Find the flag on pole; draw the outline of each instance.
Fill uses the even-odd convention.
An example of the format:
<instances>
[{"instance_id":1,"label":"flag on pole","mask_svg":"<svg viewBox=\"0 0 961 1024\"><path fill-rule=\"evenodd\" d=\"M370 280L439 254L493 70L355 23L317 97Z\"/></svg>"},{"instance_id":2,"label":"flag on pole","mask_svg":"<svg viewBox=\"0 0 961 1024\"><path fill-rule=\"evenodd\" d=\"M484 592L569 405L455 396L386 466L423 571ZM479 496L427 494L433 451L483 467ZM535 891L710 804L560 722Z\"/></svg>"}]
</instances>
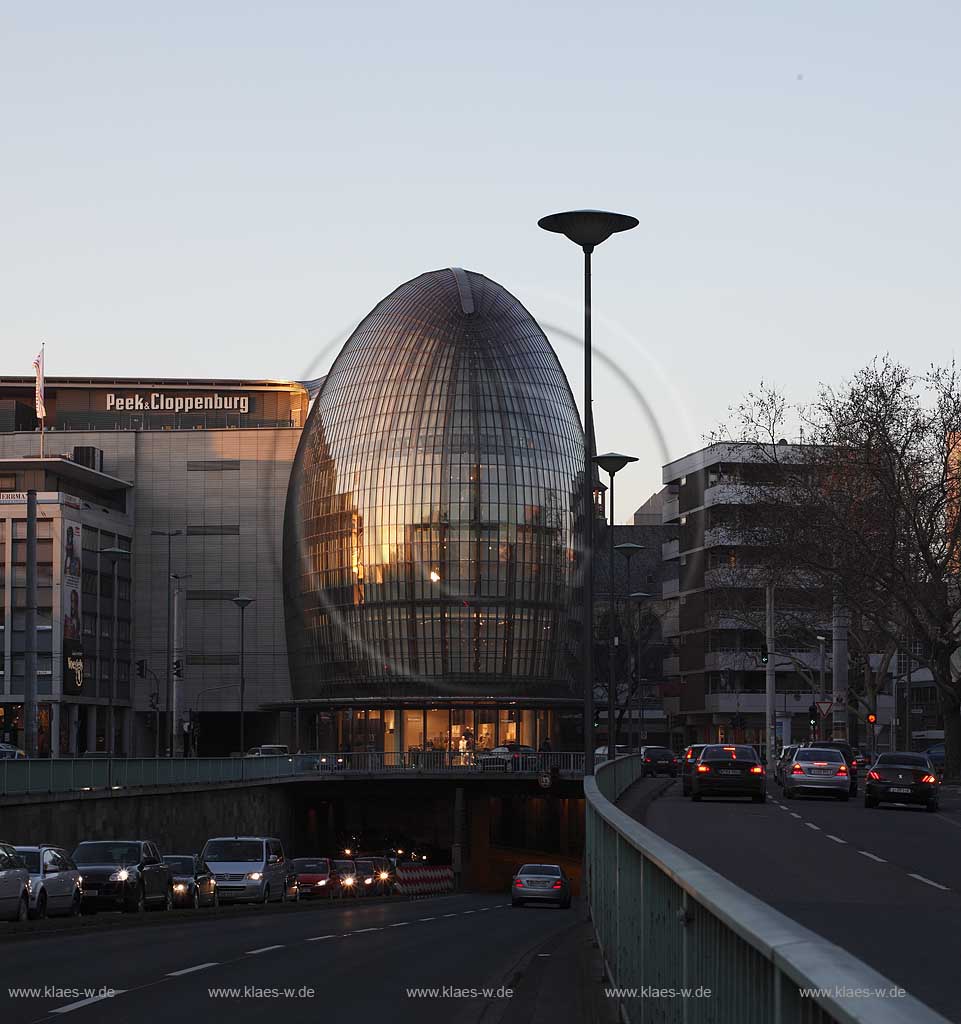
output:
<instances>
[{"instance_id":1,"label":"flag on pole","mask_svg":"<svg viewBox=\"0 0 961 1024\"><path fill-rule=\"evenodd\" d=\"M42 345L40 352L33 361L33 365L36 375L35 401L36 413L38 419L45 420L44 383L44 350Z\"/></svg>"}]
</instances>

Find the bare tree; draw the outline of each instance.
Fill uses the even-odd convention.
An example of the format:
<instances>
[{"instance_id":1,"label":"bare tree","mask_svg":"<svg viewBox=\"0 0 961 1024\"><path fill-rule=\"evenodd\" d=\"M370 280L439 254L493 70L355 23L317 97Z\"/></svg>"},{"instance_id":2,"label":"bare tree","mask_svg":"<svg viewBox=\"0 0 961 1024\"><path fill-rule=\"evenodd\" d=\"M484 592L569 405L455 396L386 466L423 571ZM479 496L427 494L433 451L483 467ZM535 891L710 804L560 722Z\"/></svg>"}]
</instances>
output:
<instances>
[{"instance_id":1,"label":"bare tree","mask_svg":"<svg viewBox=\"0 0 961 1024\"><path fill-rule=\"evenodd\" d=\"M939 692L945 724L947 776L957 778L961 772L961 684L951 665L957 648L961 600L959 585L959 462L961 435L961 380L954 364L917 374L886 357L879 359L836 388L823 385L812 405L794 409L776 389L763 385L733 410L732 423L719 435L730 442L752 445L758 461L770 471L754 493L756 523L771 558L770 571L787 572L798 566L814 586L829 588L835 599L851 612L859 631L889 657L906 638L922 641L918 660L929 668ZM792 422L801 444L779 443ZM875 699L878 680L871 681Z\"/></svg>"}]
</instances>

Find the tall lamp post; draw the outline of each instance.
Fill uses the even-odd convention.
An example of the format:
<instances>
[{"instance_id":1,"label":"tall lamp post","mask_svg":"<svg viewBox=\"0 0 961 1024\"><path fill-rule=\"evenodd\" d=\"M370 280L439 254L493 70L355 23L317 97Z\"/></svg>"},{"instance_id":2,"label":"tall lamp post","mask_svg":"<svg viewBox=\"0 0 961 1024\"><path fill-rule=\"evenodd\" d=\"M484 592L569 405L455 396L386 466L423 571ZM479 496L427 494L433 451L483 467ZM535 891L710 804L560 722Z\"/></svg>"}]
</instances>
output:
<instances>
[{"instance_id":1,"label":"tall lamp post","mask_svg":"<svg viewBox=\"0 0 961 1024\"><path fill-rule=\"evenodd\" d=\"M609 651L608 656L609 671L608 688L608 741L607 754L609 760L614 760L616 756L617 725L616 720L616 672L615 657L616 649L615 618L615 587L614 583L615 569L615 501L614 480L617 473L638 459L633 457L611 452L594 457L593 462L609 475L609 525L608 530L609 550L610 608Z\"/></svg>"},{"instance_id":2,"label":"tall lamp post","mask_svg":"<svg viewBox=\"0 0 961 1024\"><path fill-rule=\"evenodd\" d=\"M232 599L234 604L240 609L241 615L240 642L240 753L242 757L245 752L245 609L253 602L253 598L239 596Z\"/></svg>"},{"instance_id":3,"label":"tall lamp post","mask_svg":"<svg viewBox=\"0 0 961 1024\"><path fill-rule=\"evenodd\" d=\"M167 570L165 576L167 589L166 600L166 700L168 712L172 717L172 710L171 706L173 670L172 661L172 642L171 638L172 618L171 554L171 546L173 538L182 534L183 530L163 530L155 529L151 531L151 536L167 537ZM169 756L173 756L172 742ZM173 731L173 726L171 726L171 736Z\"/></svg>"},{"instance_id":4,"label":"tall lamp post","mask_svg":"<svg viewBox=\"0 0 961 1024\"><path fill-rule=\"evenodd\" d=\"M115 702L117 671L118 617L118 559L125 557L130 558L130 551L119 547L110 547L99 549L99 555L105 555L112 560L112 633L111 678L109 692L107 752L112 758L115 753L116 741Z\"/></svg>"},{"instance_id":5,"label":"tall lamp post","mask_svg":"<svg viewBox=\"0 0 961 1024\"><path fill-rule=\"evenodd\" d=\"M170 580L176 587L173 597L173 634L174 640L172 674L170 735L171 757L175 757L181 731L178 725L178 710L180 691L177 680L183 678L185 657L184 650L184 642L185 624L182 605L183 581L192 578L192 573L170 575Z\"/></svg>"},{"instance_id":6,"label":"tall lamp post","mask_svg":"<svg viewBox=\"0 0 961 1024\"><path fill-rule=\"evenodd\" d=\"M541 218L537 223L542 229L563 235L583 249L584 257L584 467L582 486L583 544L582 557L583 621L582 669L583 679L585 775L592 775L594 770L593 703L593 604L592 569L594 510L592 458L593 454L591 292L591 255L596 247L612 235L636 227L639 222L634 216L595 210L578 210L558 213Z\"/></svg>"},{"instance_id":7,"label":"tall lamp post","mask_svg":"<svg viewBox=\"0 0 961 1024\"><path fill-rule=\"evenodd\" d=\"M631 593L631 564L634 555L645 549L645 546L629 542L616 544L615 548L627 561L627 584L626 589L629 596ZM632 703L630 699L631 689L628 685L627 713L628 721L627 737L629 753L632 748L633 721L630 714ZM628 667L630 664L630 651L628 651ZM638 614L638 632L640 627L640 619Z\"/></svg>"},{"instance_id":8,"label":"tall lamp post","mask_svg":"<svg viewBox=\"0 0 961 1024\"><path fill-rule=\"evenodd\" d=\"M654 596L647 592L640 591L629 594L630 600L637 604L637 648L635 656L635 661L637 668L637 676L635 694L638 713L636 717L638 722L637 733L639 753L645 737L645 725L642 683L643 679L641 660L644 647L641 633L642 603Z\"/></svg>"}]
</instances>

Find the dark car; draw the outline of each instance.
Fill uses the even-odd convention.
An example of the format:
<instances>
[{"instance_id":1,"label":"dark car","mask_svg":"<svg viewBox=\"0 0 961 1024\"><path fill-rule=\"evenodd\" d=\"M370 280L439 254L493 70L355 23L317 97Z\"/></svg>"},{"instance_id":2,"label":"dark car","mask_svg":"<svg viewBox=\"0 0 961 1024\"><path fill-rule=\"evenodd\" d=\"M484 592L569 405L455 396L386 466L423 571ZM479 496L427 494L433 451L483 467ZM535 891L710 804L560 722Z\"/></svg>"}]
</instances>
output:
<instances>
[{"instance_id":1,"label":"dark car","mask_svg":"<svg viewBox=\"0 0 961 1024\"><path fill-rule=\"evenodd\" d=\"M175 906L196 908L220 906L215 877L209 868L198 855L180 855L172 854L162 857L170 869L173 886L173 901Z\"/></svg>"},{"instance_id":2,"label":"dark car","mask_svg":"<svg viewBox=\"0 0 961 1024\"><path fill-rule=\"evenodd\" d=\"M386 858L376 857L356 859L359 884L363 886L362 895L387 895L393 890L393 878L390 864Z\"/></svg>"},{"instance_id":3,"label":"dark car","mask_svg":"<svg viewBox=\"0 0 961 1024\"><path fill-rule=\"evenodd\" d=\"M291 866L296 875L300 891L301 898L306 899L332 898L338 894L337 890L340 884L340 880L329 858L321 857L311 857L309 858L296 858L291 862Z\"/></svg>"},{"instance_id":4,"label":"dark car","mask_svg":"<svg viewBox=\"0 0 961 1024\"><path fill-rule=\"evenodd\" d=\"M883 802L924 805L929 812L937 812L939 805L939 784L937 771L926 753L894 752L881 754L866 775L864 801L865 808L874 808Z\"/></svg>"},{"instance_id":5,"label":"dark car","mask_svg":"<svg viewBox=\"0 0 961 1024\"><path fill-rule=\"evenodd\" d=\"M858 788L858 778L859 770L856 751L847 741L834 740L825 740L806 743L805 747L821 749L834 749L840 752L848 768L849 782L849 796L856 796Z\"/></svg>"},{"instance_id":6,"label":"dark car","mask_svg":"<svg viewBox=\"0 0 961 1024\"><path fill-rule=\"evenodd\" d=\"M679 761L676 755L669 748L654 746L646 746L641 748L642 766L642 777L653 776L664 774L676 777L679 769Z\"/></svg>"},{"instance_id":7,"label":"dark car","mask_svg":"<svg viewBox=\"0 0 961 1024\"><path fill-rule=\"evenodd\" d=\"M332 867L336 880L334 896L344 898L356 898L362 895L360 890L363 884L359 877L359 872L356 864L353 860L339 859L332 861Z\"/></svg>"},{"instance_id":8,"label":"dark car","mask_svg":"<svg viewBox=\"0 0 961 1024\"><path fill-rule=\"evenodd\" d=\"M74 851L72 857L83 877L82 913L94 913L100 910L116 910L138 914L147 907L162 910L171 909L173 902L173 885L169 866L164 862L155 844L148 840L82 841Z\"/></svg>"},{"instance_id":9,"label":"dark car","mask_svg":"<svg viewBox=\"0 0 961 1024\"><path fill-rule=\"evenodd\" d=\"M681 762L682 791L683 796L691 796L691 780L695 767L697 761L701 753L707 744L692 744L687 747L683 754Z\"/></svg>"},{"instance_id":10,"label":"dark car","mask_svg":"<svg viewBox=\"0 0 961 1024\"><path fill-rule=\"evenodd\" d=\"M728 797L733 796L749 796L754 802L764 802L766 798L765 771L754 748L746 745L718 745L706 745L698 758L692 778L692 801L699 801L706 796Z\"/></svg>"}]
</instances>

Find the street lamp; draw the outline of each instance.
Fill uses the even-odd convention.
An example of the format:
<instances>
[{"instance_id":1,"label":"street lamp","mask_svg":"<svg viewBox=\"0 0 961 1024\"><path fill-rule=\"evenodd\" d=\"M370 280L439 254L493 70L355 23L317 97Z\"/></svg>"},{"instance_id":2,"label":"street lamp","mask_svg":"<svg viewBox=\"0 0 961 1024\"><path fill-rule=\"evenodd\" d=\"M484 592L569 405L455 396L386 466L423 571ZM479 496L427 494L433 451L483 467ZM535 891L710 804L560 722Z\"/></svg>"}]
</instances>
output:
<instances>
[{"instance_id":1,"label":"street lamp","mask_svg":"<svg viewBox=\"0 0 961 1024\"><path fill-rule=\"evenodd\" d=\"M166 700L168 712L172 715L171 701L172 697L172 643L171 639L172 617L172 589L170 584L171 574L171 548L172 538L183 534L182 530L166 530L152 529L151 536L167 537L167 568L166 572L167 590L166 613ZM173 756L173 749L171 744L170 756ZM171 726L171 736L173 732L173 726Z\"/></svg>"},{"instance_id":2,"label":"street lamp","mask_svg":"<svg viewBox=\"0 0 961 1024\"><path fill-rule=\"evenodd\" d=\"M582 583L583 591L583 641L582 662L583 682L585 775L593 775L593 667L592 662L593 616L592 565L594 516L592 455L593 451L591 296L591 258L594 248L613 234L635 228L639 222L632 216L596 210L558 212L540 219L537 224L545 230L562 234L582 248L584 255L584 446L583 505L582 509L583 521Z\"/></svg>"},{"instance_id":3,"label":"street lamp","mask_svg":"<svg viewBox=\"0 0 961 1024\"><path fill-rule=\"evenodd\" d=\"M112 563L112 631L111 678L109 692L107 753L110 757L114 757L116 744L115 711L115 695L117 668L118 616L118 559L124 557L130 558L130 550L114 546L98 550L98 554L108 556Z\"/></svg>"},{"instance_id":4,"label":"street lamp","mask_svg":"<svg viewBox=\"0 0 961 1024\"><path fill-rule=\"evenodd\" d=\"M242 757L245 752L245 609L253 602L253 598L239 596L232 599L233 603L240 609L241 615L240 644L240 751Z\"/></svg>"},{"instance_id":5,"label":"street lamp","mask_svg":"<svg viewBox=\"0 0 961 1024\"><path fill-rule=\"evenodd\" d=\"M634 457L612 452L593 457L593 463L609 475L609 500L608 517L610 600L608 707L608 759L613 760L616 754L616 707L615 622L616 613L614 576L615 526L614 481L616 473L638 460Z\"/></svg>"},{"instance_id":6,"label":"street lamp","mask_svg":"<svg viewBox=\"0 0 961 1024\"><path fill-rule=\"evenodd\" d=\"M641 658L643 647L641 633L641 603L653 597L649 592L632 592L629 596L631 600L636 602L638 606L638 630L636 659L638 675L637 684L635 691L639 715L638 736L638 749L639 753L644 740L645 728L643 694L641 685L643 678L641 671ZM669 732L669 747L671 738Z\"/></svg>"},{"instance_id":7,"label":"street lamp","mask_svg":"<svg viewBox=\"0 0 961 1024\"><path fill-rule=\"evenodd\" d=\"M825 645L828 637L818 634L817 639L819 646L819 700L823 701L825 698ZM812 739L819 739L819 722L815 728L815 734Z\"/></svg>"},{"instance_id":8,"label":"street lamp","mask_svg":"<svg viewBox=\"0 0 961 1024\"><path fill-rule=\"evenodd\" d=\"M634 555L645 549L646 546L628 542L615 545L615 549L627 560L627 590L630 595L631 583L631 564ZM633 749L631 735L634 730L634 722L630 715L631 695L631 689L629 684L627 702L628 725L627 734L629 752ZM640 615L638 611L638 640L640 632ZM630 652L628 652L628 666L630 663ZM638 685L640 680L640 675L638 675Z\"/></svg>"}]
</instances>

